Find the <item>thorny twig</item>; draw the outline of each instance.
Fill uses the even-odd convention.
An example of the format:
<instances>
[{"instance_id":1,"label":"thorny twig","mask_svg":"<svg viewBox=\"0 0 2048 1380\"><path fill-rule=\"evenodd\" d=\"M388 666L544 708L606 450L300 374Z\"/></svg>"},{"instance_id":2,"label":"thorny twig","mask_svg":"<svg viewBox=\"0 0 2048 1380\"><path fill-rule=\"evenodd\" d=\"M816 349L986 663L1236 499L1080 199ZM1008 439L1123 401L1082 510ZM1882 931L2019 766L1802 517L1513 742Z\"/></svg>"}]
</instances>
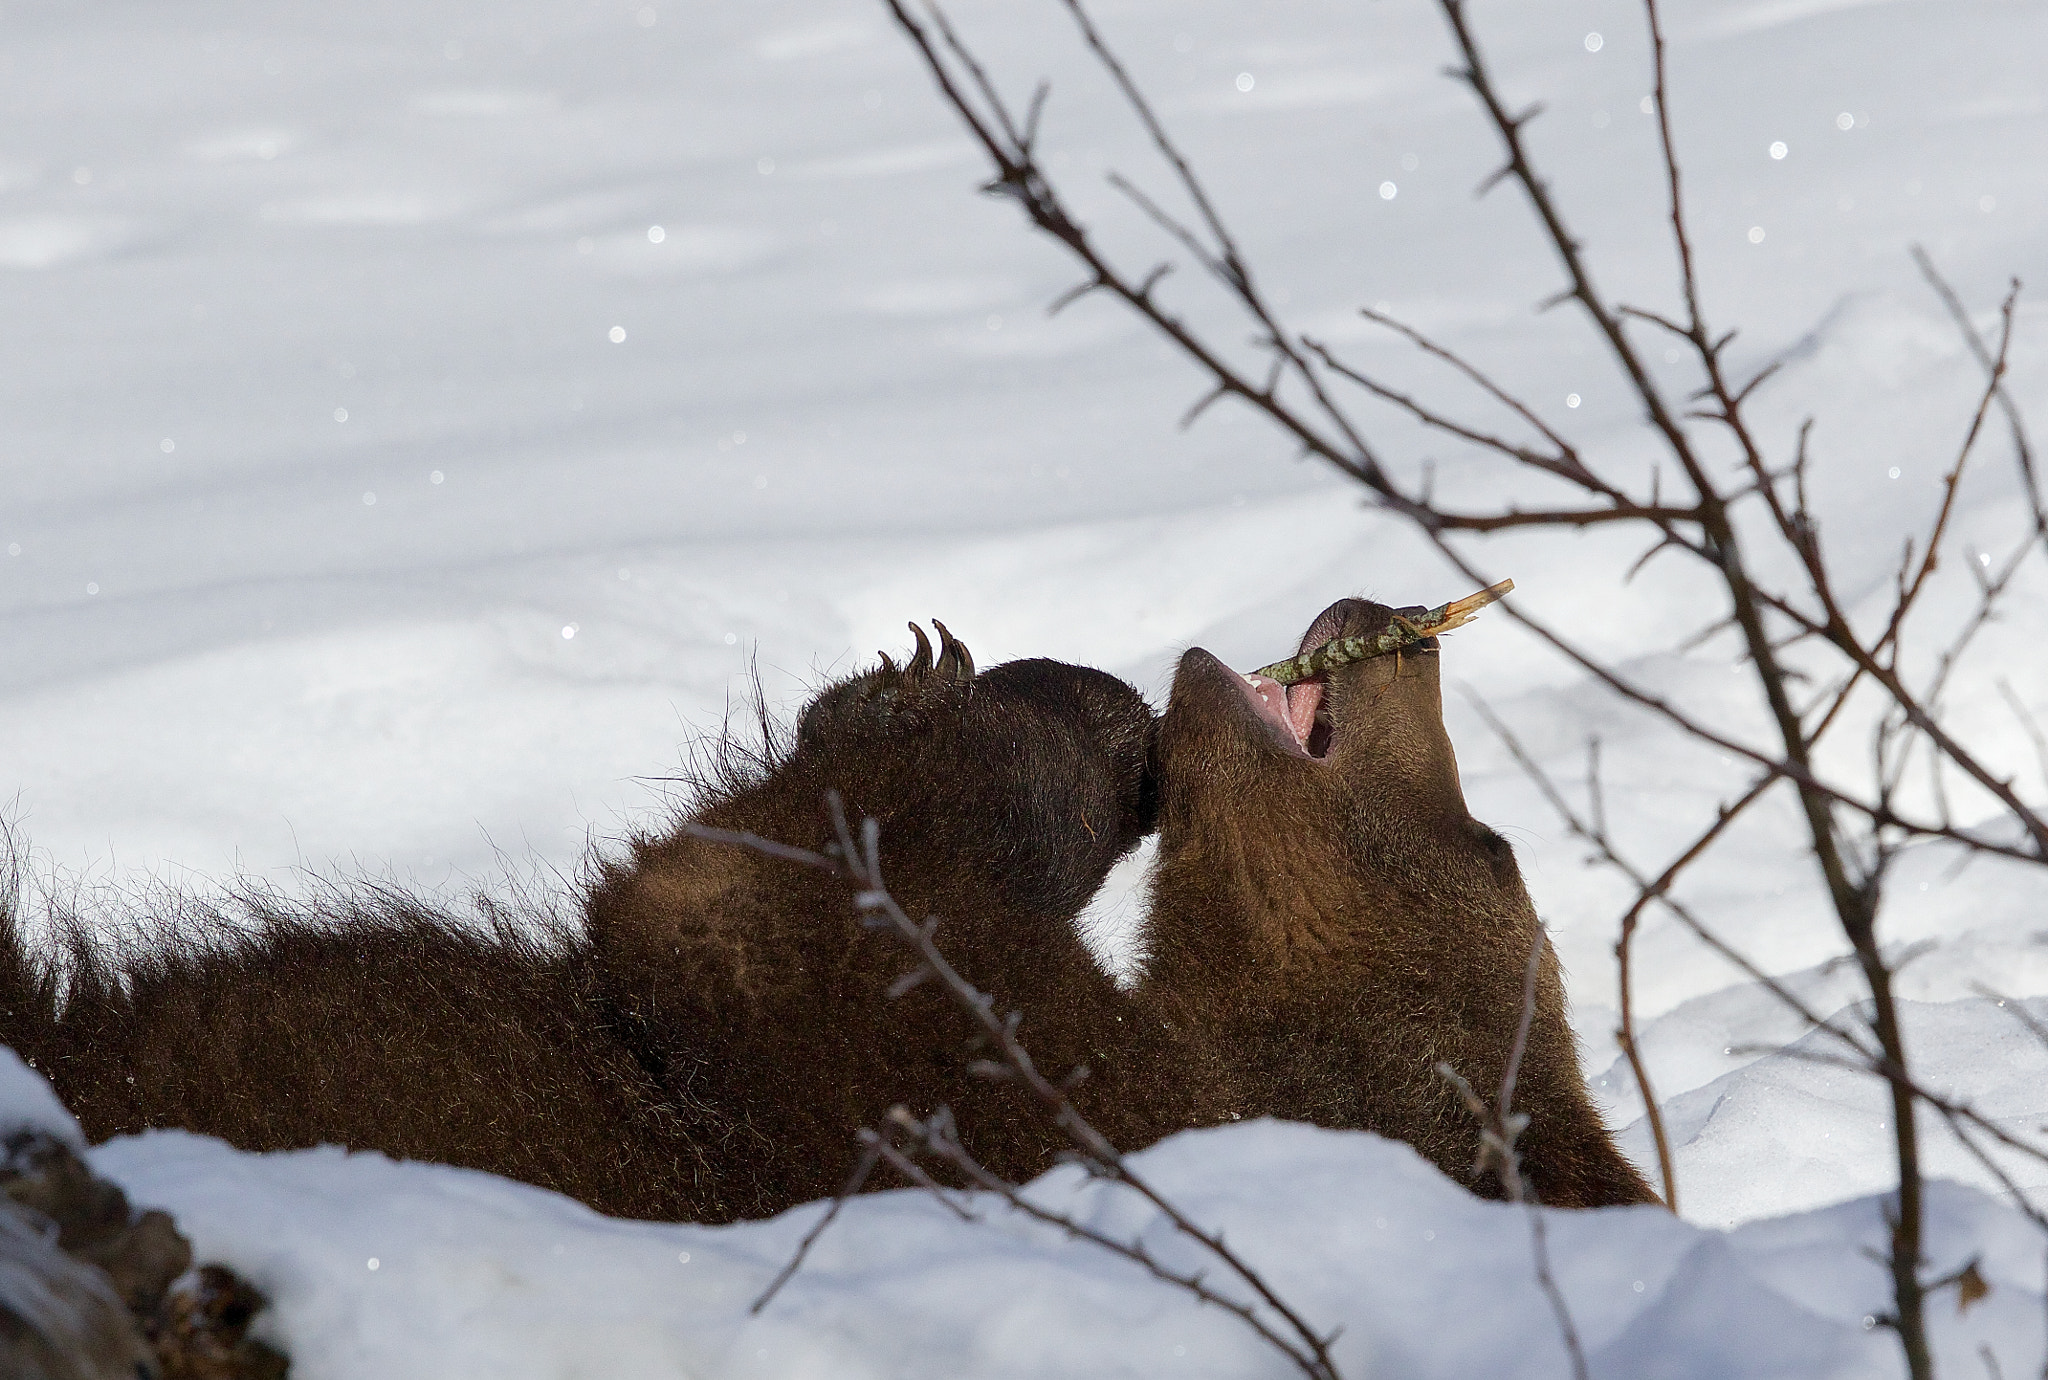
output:
<instances>
[{"instance_id":1,"label":"thorny twig","mask_svg":"<svg viewBox=\"0 0 2048 1380\"><path fill-rule=\"evenodd\" d=\"M1271 1344L1289 1354L1300 1366L1302 1358L1293 1351L1293 1343L1270 1327L1254 1308L1215 1290L1207 1282L1204 1270L1178 1270L1164 1263L1139 1240L1124 1240L1087 1225L1066 1214L1047 1209L1025 1196L1020 1188L983 1167L962 1145L945 1110L920 1120L901 1105L891 1109L888 1120L889 1130L904 1137L915 1152L927 1155L955 1169L973 1186L998 1196L1013 1210L1141 1266L1157 1278L1191 1294L1202 1302L1234 1314ZM1309 1374L1334 1376L1335 1372L1303 1367Z\"/></svg>"},{"instance_id":2,"label":"thorny twig","mask_svg":"<svg viewBox=\"0 0 2048 1380\"><path fill-rule=\"evenodd\" d=\"M1538 922L1527 962L1518 1024L1497 1095L1490 1106L1476 1094L1468 1082L1450 1063L1438 1061L1434 1071L1453 1087L1480 1129L1480 1148L1474 1172L1495 1175L1509 1201L1524 1206L1530 1229L1534 1272L1554 1314L1576 1380L1588 1380L1588 1366L1575 1324L1551 1268L1544 1215L1521 1174L1517 1141L1530 1122L1529 1114L1513 1110L1514 1091L1535 1014L1538 979L1547 936Z\"/></svg>"},{"instance_id":3,"label":"thorny twig","mask_svg":"<svg viewBox=\"0 0 2048 1380\"><path fill-rule=\"evenodd\" d=\"M814 1245L836 1218L847 1201L864 1187L881 1157L882 1152L879 1145L863 1141L860 1155L844 1186L831 1202L827 1210L804 1236L790 1259L749 1307L750 1313L759 1314L798 1271Z\"/></svg>"},{"instance_id":4,"label":"thorny twig","mask_svg":"<svg viewBox=\"0 0 2048 1380\"><path fill-rule=\"evenodd\" d=\"M2030 500L2036 535L2048 546L2048 502L2044 497L2034 460L2030 439L2023 417L2001 378L1997 387L1998 402L2007 419L2017 465ZM1940 298L1973 356L1989 376L1999 373L1959 296L1941 275L1923 246L1916 244L1911 247L1912 255L1923 276ZM2015 279L2011 289L2016 293L2019 285Z\"/></svg>"},{"instance_id":5,"label":"thorny twig","mask_svg":"<svg viewBox=\"0 0 2048 1380\"><path fill-rule=\"evenodd\" d=\"M899 1107L879 1132L870 1129L862 1137L863 1159L840 1199L862 1187L874 1166L870 1153L944 1198L936 1183L920 1173L894 1137L908 1134L911 1144L960 1170L975 1185L1000 1194L1010 1205L1144 1265L1153 1275L1229 1312L1290 1359L1311 1380L1339 1380L1328 1350L1335 1334L1318 1334L1222 1236L1197 1225L1131 1166L1125 1156L1079 1112L1060 1085L1043 1075L1016 1034L1021 1013L998 1013L993 997L979 990L953 967L935 943L936 921L914 922L890 893L881 868L879 822L863 819L855 836L836 790L825 797L835 837L822 853L749 834L686 822L682 831L705 842L737 845L841 878L855 888L853 900L867 926L885 932L910 949L917 963L896 988L904 991L911 977L937 982L995 1049L1005 1075L1025 1091L1074 1149L1072 1157L1088 1174L1130 1189L1157 1211L1175 1234L1195 1244L1254 1296L1254 1303L1235 1299L1206 1285L1200 1272L1177 1272L1156 1260L1141 1244L1118 1241L1021 1199L1015 1187L984 1169L960 1146L945 1108L921 1122ZM769 1293L784 1283L837 1210L836 1204L812 1230Z\"/></svg>"}]
</instances>

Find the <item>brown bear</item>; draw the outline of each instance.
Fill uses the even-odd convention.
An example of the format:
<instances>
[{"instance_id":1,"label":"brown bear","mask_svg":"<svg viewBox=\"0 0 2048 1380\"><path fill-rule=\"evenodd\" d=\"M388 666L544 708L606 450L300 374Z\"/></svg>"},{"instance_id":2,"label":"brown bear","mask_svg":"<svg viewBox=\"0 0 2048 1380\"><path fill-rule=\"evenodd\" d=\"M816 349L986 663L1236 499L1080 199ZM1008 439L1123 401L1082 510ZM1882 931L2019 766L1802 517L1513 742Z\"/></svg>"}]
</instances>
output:
<instances>
[{"instance_id":1,"label":"brown bear","mask_svg":"<svg viewBox=\"0 0 2048 1380\"><path fill-rule=\"evenodd\" d=\"M188 1127L256 1151L334 1143L483 1169L557 1189L610 1214L712 1222L770 1213L837 1190L853 1157L852 1131L897 1103L956 1107L968 1145L996 1172L1023 1178L1053 1163L1052 1136L1009 1087L962 1078L971 1027L935 987L887 998L909 962L897 945L863 931L843 882L670 828L598 867L574 920L500 910L491 925L462 922L396 890L341 888L299 903L249 894L240 926L195 903L155 907L144 943L116 953L78 937L66 949L67 983L25 954L11 918L0 949L0 1036L47 1076L92 1140L151 1127ZM1095 964L1071 923L1113 865L1152 828L1151 711L1139 693L1109 674L1046 660L1016 661L977 675L970 654L941 627L936 659L919 631L917 655L830 686L758 753L725 752L701 780L692 819L816 849L831 837L824 794L839 791L851 816L879 820L891 890L912 914L944 916L937 937L951 960L1006 1006L1026 1010L1031 1048L1049 1068L1089 1065L1085 1104L1107 1134L1133 1146L1205 1119L1206 1081Z\"/></svg>"},{"instance_id":2,"label":"brown bear","mask_svg":"<svg viewBox=\"0 0 2048 1380\"><path fill-rule=\"evenodd\" d=\"M1657 1201L1640 1174L1616 1151L1584 1087L1557 965L1505 839L1469 815L1441 711L1438 642L1430 637L1398 654L1361 661L1292 687L1235 672L1200 648L1181 658L1157 741L1161 835L1142 943L1149 958L1138 1000L1179 1028L1202 1031L1228 1054L1234 1111L1373 1130L1408 1142L1455 1180L1494 1196L1502 1185L1478 1171L1479 1125L1435 1066L1444 1062L1485 1098L1497 1094L1521 1016L1530 953L1541 944L1534 1013L1512 1105L1531 1119L1519 1142L1525 1181L1538 1202L1576 1207ZM1334 638L1371 635L1419 612L1347 598L1321 613L1301 640L1303 652Z\"/></svg>"},{"instance_id":3,"label":"brown bear","mask_svg":"<svg viewBox=\"0 0 2048 1380\"><path fill-rule=\"evenodd\" d=\"M1442 1059L1489 1091L1507 1054L1537 923L1505 843L1467 816L1440 716L1433 646L1345 669L1290 691L1251 684L1199 649L1184 657L1164 720L1115 676L1041 659L983 671L941 625L940 645L829 687L757 753L724 752L703 775L689 821L819 849L832 837L825 793L839 791L849 817L878 820L889 888L912 917L941 916L936 939L953 964L1025 1021L1021 1033L1042 1069L1088 1068L1074 1100L1113 1143L1135 1150L1174 1130L1274 1114L1400 1137L1482 1193L1499 1189L1470 1170L1478 1131L1430 1066ZM615 1215L713 1222L770 1213L836 1191L853 1159L852 1132L900 1102L920 1112L951 1105L968 1148L992 1171L1019 1180L1053 1163L1059 1134L1008 1084L966 1078L973 1028L934 983L889 997L909 962L902 948L862 929L843 881L690 835L678 822L597 867L574 918L501 907L479 925L387 889L336 890L301 902L245 895L239 927L190 902L126 953L74 938L65 951L66 983L25 953L0 896L0 1034L46 1074L93 1139L151 1127L184 1126L256 1151L331 1143L488 1170L559 1190ZM1649 1200L1647 1188L1606 1139L1580 1080L1548 952L1518 1106L1535 1117L1522 1143L1537 1196L1562 1206ZM1073 923L1108 871L1163 817L1143 981L1126 993L1096 966ZM1349 600L1318 619L1309 640L1384 626L1392 611Z\"/></svg>"}]
</instances>

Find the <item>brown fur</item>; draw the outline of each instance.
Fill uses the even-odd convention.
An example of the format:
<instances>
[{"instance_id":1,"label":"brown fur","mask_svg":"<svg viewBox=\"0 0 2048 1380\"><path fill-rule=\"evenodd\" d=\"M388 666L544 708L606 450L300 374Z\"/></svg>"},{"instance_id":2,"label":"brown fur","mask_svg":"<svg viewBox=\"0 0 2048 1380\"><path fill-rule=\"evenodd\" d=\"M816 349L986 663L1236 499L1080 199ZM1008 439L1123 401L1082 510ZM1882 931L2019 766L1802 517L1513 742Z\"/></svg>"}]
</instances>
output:
<instances>
[{"instance_id":1,"label":"brown fur","mask_svg":"<svg viewBox=\"0 0 2048 1380\"><path fill-rule=\"evenodd\" d=\"M908 965L899 947L860 930L843 883L674 831L632 841L629 857L603 867L585 899L586 924L535 928L529 915L479 931L391 891L336 892L298 903L246 896L240 929L203 911L124 957L75 941L68 994L8 936L0 936L0 1035L47 1075L92 1139L159 1126L194 1128L256 1151L334 1143L484 1169L557 1189L612 1214L707 1221L769 1213L836 1190L852 1157L851 1131L901 1100L922 1111L947 1101L959 1111L971 1147L997 1172L1023 1177L1050 1165L1055 1146L1008 1087L965 1080L969 1026L930 986L890 1002L885 991ZM815 848L829 839L823 793L840 790L852 815L879 819L892 890L911 913L944 915L939 937L950 958L1003 1003L1029 1012L1026 1034L1046 1068L1091 1067L1084 1098L1107 1132L1135 1145L1204 1117L1181 1089L1201 1086L1094 963L1070 923L1116 860L1151 828L1147 758L1153 715L1138 694L1113 676L1047 661L1016 662L965 680L945 660L870 673L829 689L804 712L792 740L711 774L695 819Z\"/></svg>"},{"instance_id":2,"label":"brown fur","mask_svg":"<svg viewBox=\"0 0 2048 1380\"><path fill-rule=\"evenodd\" d=\"M1139 999L1185 1028L1205 1031L1229 1053L1237 1111L1373 1130L1409 1142L1451 1177L1490 1194L1500 1185L1476 1179L1477 1125L1432 1065L1445 1060L1487 1098L1498 1089L1520 1012L1527 960L1541 930L1507 842L1468 814L1441 714L1437 646L1432 638L1401 654L1360 662L1330 674L1325 693L1334 736L1323 760L1296 753L1257 715L1233 671L1199 648L1183 657L1159 734L1161 841L1146 938L1151 958ZM1535 1015L1513 1105L1533 1118L1521 1141L1526 1175L1541 1202L1567 1207L1656 1201L1641 1176L1614 1148L1583 1086L1555 957L1544 939ZM1348 599L1317 621L1317 636L1374 634L1389 625L1393 609Z\"/></svg>"},{"instance_id":3,"label":"brown fur","mask_svg":"<svg viewBox=\"0 0 2048 1380\"><path fill-rule=\"evenodd\" d=\"M1071 923L1116 860L1151 828L1146 766L1152 715L1135 691L1105 674L1038 660L1007 664L968 682L906 687L885 671L830 691L804 713L794 750L766 788L739 792L698 813L701 822L819 848L831 838L822 792L839 788L850 817L880 820L886 881L908 914L943 916L936 938L951 962L999 1002L1027 1012L1023 1035L1045 1069L1091 1068L1079 1099L1108 1135L1138 1145L1203 1118L1164 1032L1140 1026L1136 1010L1093 961ZM604 958L604 995L664 1086L692 1090L759 1162L729 1210L753 1214L836 1191L846 1168L849 1128L874 1122L893 1104L954 1107L970 1149L997 1173L1025 1176L1051 1165L1056 1139L1009 1087L961 1077L971 1027L934 983L890 1002L885 992L910 964L898 944L862 933L842 884L781 862L672 836L637 844L630 862L611 868L589 900L591 940Z\"/></svg>"},{"instance_id":4,"label":"brown fur","mask_svg":"<svg viewBox=\"0 0 2048 1380\"><path fill-rule=\"evenodd\" d=\"M1536 921L1505 843L1467 817L1438 709L1433 651L1346 668L1331 687L1342 748L1325 764L1282 754L1219 662L1196 650L1184 658L1154 756L1152 711L1114 676L1048 661L1014 662L975 677L955 658L884 667L825 690L789 736L708 772L691 819L817 849L830 840L824 793L841 791L850 817L879 820L888 885L912 916L941 915L938 941L958 970L1027 1017L1022 1034L1043 1069L1090 1068L1075 1100L1112 1142L1135 1149L1173 1131L1240 1116L1279 1115L1402 1137L1466 1183L1477 1138L1429 1064L1446 1058L1483 1090L1497 1083ZM16 942L6 896L0 911L0 1037L44 1071L93 1139L155 1126L189 1127L256 1151L334 1143L488 1170L560 1190L614 1215L717 1221L769 1213L836 1191L851 1160L851 1132L897 1104L954 1107L969 1147L995 1172L1021 1179L1051 1164L1058 1137L1009 1085L965 1078L971 1027L933 983L888 1000L908 961L900 946L861 930L843 882L674 830L639 838L591 880L580 923L507 913L480 928L374 887L288 903L263 894L241 898L239 928L202 909L125 956L74 940L67 991ZM1519 1104L1537 1117L1524 1142L1531 1178L1547 1203L1646 1201L1647 1190L1609 1144L1579 1082L1554 962L1549 956ZM1142 987L1123 993L1095 965L1072 924L1111 866L1151 829L1163 803L1164 830ZM1359 604L1341 631L1352 632L1387 611Z\"/></svg>"}]
</instances>

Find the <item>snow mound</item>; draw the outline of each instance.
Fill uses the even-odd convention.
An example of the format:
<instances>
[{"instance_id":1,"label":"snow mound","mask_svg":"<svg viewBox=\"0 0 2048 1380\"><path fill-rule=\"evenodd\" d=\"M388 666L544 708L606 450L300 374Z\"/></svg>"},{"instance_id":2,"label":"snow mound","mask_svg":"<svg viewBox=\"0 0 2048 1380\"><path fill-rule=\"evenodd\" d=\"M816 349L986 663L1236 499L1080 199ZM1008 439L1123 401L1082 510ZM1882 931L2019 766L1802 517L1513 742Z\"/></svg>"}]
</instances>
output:
<instances>
[{"instance_id":1,"label":"snow mound","mask_svg":"<svg viewBox=\"0 0 2048 1380\"><path fill-rule=\"evenodd\" d=\"M1119 1259L971 1194L969 1223L915 1190L872 1194L850 1204L793 1282L758 1316L748 1308L825 1208L813 1203L766 1221L715 1227L610 1220L551 1192L480 1173L331 1147L257 1156L181 1131L117 1138L91 1152L92 1165L143 1204L170 1209L202 1258L229 1263L272 1297L260 1331L289 1352L299 1380L523 1380L527 1377L853 1377L1288 1376L1290 1365L1239 1323ZM1522 1208L1472 1199L1403 1145L1363 1134L1266 1121L1180 1134L1134 1157L1135 1166L1197 1222L1219 1230L1315 1328L1343 1328L1333 1353L1344 1375L1539 1377L1566 1373L1561 1331L1533 1273L1529 1221ZM1896 1345L1867 1321L1883 1310L1889 1282L1871 1254L1883 1244L1882 1198L1872 1197L1718 1233L1644 1207L1546 1215L1554 1271L1594 1376L1717 1378L1871 1376L1896 1370ZM1992 1292L1965 1313L1939 1303L1931 1311L1940 1355L1973 1366L1986 1346L2015 1374L2042 1355L2041 1239L2026 1219L1970 1188L1940 1182L1930 1187L1930 1267L1943 1273L1974 1257ZM1063 1167L1028 1187L1034 1202L1147 1248L1171 1269L1198 1266L1198 1252L1135 1196ZM48 1088L15 1060L0 1083L0 1121L68 1127ZM1214 1270L1216 1287L1243 1294Z\"/></svg>"}]
</instances>

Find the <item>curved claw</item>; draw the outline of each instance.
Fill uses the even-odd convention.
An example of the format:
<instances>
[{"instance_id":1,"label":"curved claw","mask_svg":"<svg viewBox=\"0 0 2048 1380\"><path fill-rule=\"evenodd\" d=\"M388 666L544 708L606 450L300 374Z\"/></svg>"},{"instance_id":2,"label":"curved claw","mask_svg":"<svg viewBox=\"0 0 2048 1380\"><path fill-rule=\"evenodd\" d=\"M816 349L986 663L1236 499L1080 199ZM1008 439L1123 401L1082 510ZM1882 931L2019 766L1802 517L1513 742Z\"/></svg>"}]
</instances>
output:
<instances>
[{"instance_id":1,"label":"curved claw","mask_svg":"<svg viewBox=\"0 0 2048 1380\"><path fill-rule=\"evenodd\" d=\"M933 666L932 649L926 634L914 621L908 624L916 642L916 651L912 661L904 668L907 675L921 675L931 670Z\"/></svg>"},{"instance_id":2,"label":"curved claw","mask_svg":"<svg viewBox=\"0 0 2048 1380\"><path fill-rule=\"evenodd\" d=\"M935 669L941 674L960 682L970 681L976 673L972 656L965 644L954 637L942 622L935 618L931 621L941 636L941 652Z\"/></svg>"},{"instance_id":3,"label":"curved claw","mask_svg":"<svg viewBox=\"0 0 2048 1380\"><path fill-rule=\"evenodd\" d=\"M898 668L886 652L878 652L882 670L886 674L895 674Z\"/></svg>"}]
</instances>

